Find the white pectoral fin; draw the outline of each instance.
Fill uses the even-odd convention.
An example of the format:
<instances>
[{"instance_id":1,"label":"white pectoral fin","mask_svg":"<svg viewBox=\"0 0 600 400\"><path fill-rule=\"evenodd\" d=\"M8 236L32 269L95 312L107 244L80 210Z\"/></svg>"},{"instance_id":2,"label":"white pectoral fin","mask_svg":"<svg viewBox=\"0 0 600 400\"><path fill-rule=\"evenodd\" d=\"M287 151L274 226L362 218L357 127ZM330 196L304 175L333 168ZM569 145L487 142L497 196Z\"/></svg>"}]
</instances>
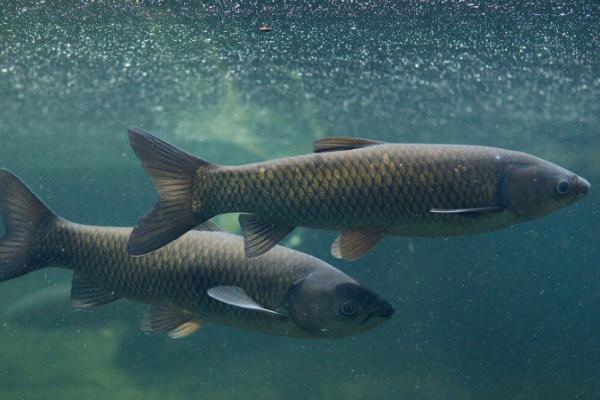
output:
<instances>
[{"instance_id":1,"label":"white pectoral fin","mask_svg":"<svg viewBox=\"0 0 600 400\"><path fill-rule=\"evenodd\" d=\"M283 315L283 314L266 308L260 305L245 292L242 288L235 286L217 286L207 290L207 294L214 299L229 305L251 310L259 311L279 315Z\"/></svg>"},{"instance_id":2,"label":"white pectoral fin","mask_svg":"<svg viewBox=\"0 0 600 400\"><path fill-rule=\"evenodd\" d=\"M431 213L442 214L477 214L493 212L498 212L503 210L503 208L498 206L488 206L484 207L469 208L451 209L447 209L435 208L430 210Z\"/></svg>"}]
</instances>

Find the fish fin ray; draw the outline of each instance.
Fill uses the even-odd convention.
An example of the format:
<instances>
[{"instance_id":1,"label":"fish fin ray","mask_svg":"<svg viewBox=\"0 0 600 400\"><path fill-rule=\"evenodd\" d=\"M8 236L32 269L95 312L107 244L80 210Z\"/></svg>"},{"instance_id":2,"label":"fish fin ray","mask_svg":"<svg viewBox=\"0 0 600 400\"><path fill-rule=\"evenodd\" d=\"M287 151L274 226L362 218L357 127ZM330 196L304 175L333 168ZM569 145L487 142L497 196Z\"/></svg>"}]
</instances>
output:
<instances>
[{"instance_id":1,"label":"fish fin ray","mask_svg":"<svg viewBox=\"0 0 600 400\"><path fill-rule=\"evenodd\" d=\"M283 315L278 312L266 308L259 304L246 293L242 288L235 286L217 286L207 290L207 294L212 298L226 304L246 309L260 311L279 315Z\"/></svg>"},{"instance_id":2,"label":"fish fin ray","mask_svg":"<svg viewBox=\"0 0 600 400\"><path fill-rule=\"evenodd\" d=\"M197 214L192 208L193 178L200 167L214 167L213 165L166 142L141 129L132 127L128 129L129 140L132 147L152 181L159 195L159 200L151 211L140 219L131 234L128 243L128 253L137 256L159 249L211 217Z\"/></svg>"},{"instance_id":3,"label":"fish fin ray","mask_svg":"<svg viewBox=\"0 0 600 400\"><path fill-rule=\"evenodd\" d=\"M180 325L174 329L167 332L167 335L172 339L178 339L183 338L189 336L194 333L202 327L203 323L199 319L194 319Z\"/></svg>"},{"instance_id":4,"label":"fish fin ray","mask_svg":"<svg viewBox=\"0 0 600 400\"><path fill-rule=\"evenodd\" d=\"M294 227L289 227L253 214L240 214L239 221L244 238L245 253L248 258L252 258L260 256L272 248L294 229Z\"/></svg>"},{"instance_id":5,"label":"fish fin ray","mask_svg":"<svg viewBox=\"0 0 600 400\"><path fill-rule=\"evenodd\" d=\"M211 220L207 220L194 228L194 230L200 231L221 232L226 232L221 227L212 221Z\"/></svg>"},{"instance_id":6,"label":"fish fin ray","mask_svg":"<svg viewBox=\"0 0 600 400\"><path fill-rule=\"evenodd\" d=\"M377 229L375 230L346 230L341 232L340 234L332 244L331 249L331 254L335 257L349 261L353 261L361 257L378 244L385 236L385 231L381 229Z\"/></svg>"},{"instance_id":7,"label":"fish fin ray","mask_svg":"<svg viewBox=\"0 0 600 400\"><path fill-rule=\"evenodd\" d=\"M503 210L503 208L498 206L488 206L484 207L467 208L457 209L447 209L435 208L430 210L431 213L444 214L475 214L479 213L498 212Z\"/></svg>"},{"instance_id":8,"label":"fish fin ray","mask_svg":"<svg viewBox=\"0 0 600 400\"><path fill-rule=\"evenodd\" d=\"M84 273L80 272L75 272L73 276L71 291L71 304L74 309L85 309L99 306L113 302L121 298L121 297L113 291L107 290L99 286Z\"/></svg>"},{"instance_id":9,"label":"fish fin ray","mask_svg":"<svg viewBox=\"0 0 600 400\"><path fill-rule=\"evenodd\" d=\"M0 282L18 277L45 266L44 258L36 256L34 250L34 240L36 231L48 229L58 218L33 192L27 185L11 172L5 169L0 169L0 214L4 223L6 233L0 240Z\"/></svg>"},{"instance_id":10,"label":"fish fin ray","mask_svg":"<svg viewBox=\"0 0 600 400\"><path fill-rule=\"evenodd\" d=\"M313 143L313 152L316 153L326 152L341 151L356 149L375 145L384 144L384 142L367 139L357 138L351 137L339 136L337 137L327 137L316 140Z\"/></svg>"},{"instance_id":11,"label":"fish fin ray","mask_svg":"<svg viewBox=\"0 0 600 400\"><path fill-rule=\"evenodd\" d=\"M153 304L145 313L141 325L142 331L147 334L165 334L174 339L182 338L190 335L199 329L202 325L202 321L193 317L191 313L168 304Z\"/></svg>"}]
</instances>

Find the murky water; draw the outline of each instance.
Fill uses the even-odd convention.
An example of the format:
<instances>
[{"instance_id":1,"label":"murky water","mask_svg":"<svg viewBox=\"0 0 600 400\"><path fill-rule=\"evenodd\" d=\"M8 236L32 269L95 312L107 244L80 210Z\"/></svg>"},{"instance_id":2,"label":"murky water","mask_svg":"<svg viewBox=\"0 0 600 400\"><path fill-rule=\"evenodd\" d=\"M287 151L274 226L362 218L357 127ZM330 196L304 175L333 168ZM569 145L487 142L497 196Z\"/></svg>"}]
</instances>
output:
<instances>
[{"instance_id":1,"label":"murky water","mask_svg":"<svg viewBox=\"0 0 600 400\"><path fill-rule=\"evenodd\" d=\"M154 203L156 195L126 139L128 125L141 126L206 159L223 164L236 164L310 152L312 140L323 135L351 135L395 142L462 143L491 145L529 152L571 169L592 182L592 192L584 201L545 218L491 234L454 238L388 238L372 253L354 264L333 259L328 252L335 233L301 229L285 243L329 262L386 296L398 312L379 329L347 339L313 341L279 338L209 324L192 337L178 341L145 335L137 330L143 306L116 303L79 318L66 310L70 272L46 269L0 285L0 316L0 399L84 398L89 399L285 398L404 399L588 399L600 397L600 279L598 235L600 228L597 188L600 181L600 8L597 2L525 2L515 5L456 2L314 2L272 6L218 1L201 6L145 2L114 5L91 2L5 2L0 7L0 165L18 173L58 214L81 223L130 226ZM216 220L232 232L239 232L235 217L221 217ZM272 32L259 32L262 24L272 25Z\"/></svg>"}]
</instances>

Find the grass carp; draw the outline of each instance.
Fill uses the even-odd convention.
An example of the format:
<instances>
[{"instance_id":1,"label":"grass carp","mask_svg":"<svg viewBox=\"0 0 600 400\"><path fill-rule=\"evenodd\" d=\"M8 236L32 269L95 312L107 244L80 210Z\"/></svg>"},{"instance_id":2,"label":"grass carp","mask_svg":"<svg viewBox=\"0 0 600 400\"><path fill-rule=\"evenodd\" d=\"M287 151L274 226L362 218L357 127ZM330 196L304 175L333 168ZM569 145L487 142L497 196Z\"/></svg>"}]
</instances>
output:
<instances>
[{"instance_id":1,"label":"grass carp","mask_svg":"<svg viewBox=\"0 0 600 400\"><path fill-rule=\"evenodd\" d=\"M158 249L214 215L241 211L240 219L247 257L255 257L269 250L297 226L342 231L331 247L333 256L349 260L357 259L371 249L386 235L435 236L451 236L493 231L543 216L579 200L588 192L590 185L586 180L567 170L530 154L491 147L461 145L397 144L347 137L333 137L317 140L314 144L314 154L238 166L217 166L183 151L140 129L130 127L129 136L131 145L159 192L160 200L152 211L141 219L132 232L128 247L130 254L139 255Z\"/></svg>"}]
</instances>

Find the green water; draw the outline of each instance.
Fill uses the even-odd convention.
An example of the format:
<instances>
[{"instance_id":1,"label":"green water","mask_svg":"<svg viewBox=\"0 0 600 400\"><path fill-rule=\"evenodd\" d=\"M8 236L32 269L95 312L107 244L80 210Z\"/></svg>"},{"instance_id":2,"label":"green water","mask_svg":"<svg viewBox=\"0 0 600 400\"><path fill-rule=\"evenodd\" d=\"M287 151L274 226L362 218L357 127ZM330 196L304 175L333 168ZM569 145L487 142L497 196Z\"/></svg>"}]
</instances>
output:
<instances>
[{"instance_id":1,"label":"green water","mask_svg":"<svg viewBox=\"0 0 600 400\"><path fill-rule=\"evenodd\" d=\"M584 201L545 218L491 234L457 238L388 238L370 255L352 264L333 259L328 250L335 233L300 229L286 243L328 261L374 289L393 304L397 312L390 321L373 331L347 339L310 341L267 336L209 324L190 338L177 341L138 332L143 305L112 304L90 317L66 312L67 299L44 300L38 307L25 307L18 319L2 310L31 293L71 281L68 272L46 269L0 285L0 399L505 399L600 399L600 271L598 187L600 183L600 5L595 1L501 2L336 2L256 3L214 2L199 4L152 2L10 2L0 4L0 164L18 174L59 214L77 222L104 225L131 225L154 203L156 195L125 137L128 125L141 126L206 159L223 164L236 164L310 152L312 139L325 135L352 135L390 141L485 144L530 152L574 171L591 181L593 191ZM217 221L233 232L239 231L235 218L225 217ZM262 23L272 24L271 33L258 32Z\"/></svg>"}]
</instances>

